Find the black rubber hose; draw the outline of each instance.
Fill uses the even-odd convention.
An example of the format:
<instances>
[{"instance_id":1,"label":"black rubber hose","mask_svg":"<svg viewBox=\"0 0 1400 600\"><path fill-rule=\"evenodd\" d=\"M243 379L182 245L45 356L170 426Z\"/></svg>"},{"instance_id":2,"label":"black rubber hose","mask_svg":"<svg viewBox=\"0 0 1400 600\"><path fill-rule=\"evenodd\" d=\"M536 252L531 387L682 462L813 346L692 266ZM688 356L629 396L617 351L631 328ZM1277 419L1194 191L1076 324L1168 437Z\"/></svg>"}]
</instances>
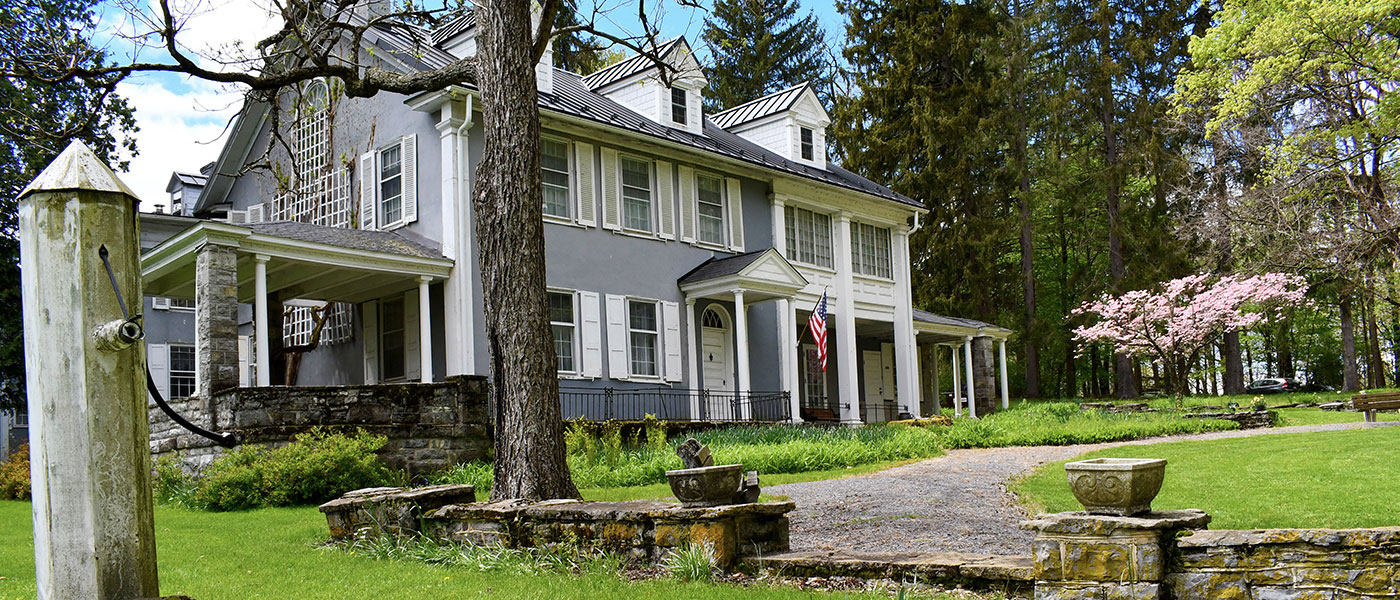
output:
<instances>
[{"instance_id":1,"label":"black rubber hose","mask_svg":"<svg viewBox=\"0 0 1400 600\"><path fill-rule=\"evenodd\" d=\"M221 446L228 448L232 448L238 445L236 435L229 433L221 434L212 432L195 425L176 412L165 400L159 390L148 368L146 370L148 391L165 414L182 427L194 433L217 443Z\"/></svg>"}]
</instances>

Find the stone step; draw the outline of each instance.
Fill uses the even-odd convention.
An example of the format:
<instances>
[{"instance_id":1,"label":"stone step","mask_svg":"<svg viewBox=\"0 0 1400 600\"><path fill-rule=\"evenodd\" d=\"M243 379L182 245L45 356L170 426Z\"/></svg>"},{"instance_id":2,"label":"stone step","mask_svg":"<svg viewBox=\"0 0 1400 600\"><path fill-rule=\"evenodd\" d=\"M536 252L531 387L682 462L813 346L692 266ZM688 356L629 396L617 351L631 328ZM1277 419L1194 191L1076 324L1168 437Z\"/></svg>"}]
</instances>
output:
<instances>
[{"instance_id":1,"label":"stone step","mask_svg":"<svg viewBox=\"0 0 1400 600\"><path fill-rule=\"evenodd\" d=\"M1033 568L1030 556L1002 556L945 552L925 553L862 553L839 551L792 551L783 553L747 557L741 560L738 569L753 573L765 570L786 576L803 577L851 577L957 585L975 589L994 589L1009 592L1027 592L1033 587Z\"/></svg>"}]
</instances>

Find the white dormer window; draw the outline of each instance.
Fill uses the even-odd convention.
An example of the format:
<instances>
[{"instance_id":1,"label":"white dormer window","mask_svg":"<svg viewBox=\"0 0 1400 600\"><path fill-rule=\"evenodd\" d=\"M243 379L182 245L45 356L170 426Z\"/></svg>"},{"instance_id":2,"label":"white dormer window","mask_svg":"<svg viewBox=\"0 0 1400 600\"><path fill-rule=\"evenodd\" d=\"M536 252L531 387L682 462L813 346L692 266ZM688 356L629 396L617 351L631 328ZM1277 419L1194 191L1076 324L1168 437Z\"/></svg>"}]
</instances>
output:
<instances>
[{"instance_id":1,"label":"white dormer window","mask_svg":"<svg viewBox=\"0 0 1400 600\"><path fill-rule=\"evenodd\" d=\"M671 119L673 123L683 126L687 125L687 93L685 89L679 88L672 88L671 93Z\"/></svg>"},{"instance_id":2,"label":"white dormer window","mask_svg":"<svg viewBox=\"0 0 1400 600\"><path fill-rule=\"evenodd\" d=\"M800 153L803 160L809 161L814 160L814 142L813 129L806 127L800 127Z\"/></svg>"}]
</instances>

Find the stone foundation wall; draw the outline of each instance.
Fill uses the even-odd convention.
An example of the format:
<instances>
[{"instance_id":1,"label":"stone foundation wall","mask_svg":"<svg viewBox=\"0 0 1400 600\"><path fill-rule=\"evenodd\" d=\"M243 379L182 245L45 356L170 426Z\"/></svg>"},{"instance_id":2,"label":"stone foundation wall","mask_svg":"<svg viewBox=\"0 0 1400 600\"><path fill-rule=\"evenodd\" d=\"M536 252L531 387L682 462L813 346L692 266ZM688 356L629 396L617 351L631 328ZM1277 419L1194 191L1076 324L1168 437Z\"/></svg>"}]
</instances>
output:
<instances>
[{"instance_id":1,"label":"stone foundation wall","mask_svg":"<svg viewBox=\"0 0 1400 600\"><path fill-rule=\"evenodd\" d=\"M391 467L419 475L489 456L491 450L490 427L485 380L479 377L454 377L443 383L348 386L280 386L237 388L215 394L212 399L193 398L172 403L173 408L194 423L214 431L235 433L241 443L274 447L288 443L296 435L317 427L348 430L359 428L390 439L380 455ZM155 458L178 453L188 470L201 469L226 450L174 424L157 406L150 406L151 450Z\"/></svg>"},{"instance_id":2,"label":"stone foundation wall","mask_svg":"<svg viewBox=\"0 0 1400 600\"><path fill-rule=\"evenodd\" d=\"M1036 531L1032 552L1037 600L1209 600L1213 599L1256 600L1367 599L1400 597L1400 527L1349 530L1293 529L1241 531L1204 529L1210 518L1203 511L1159 511L1136 517L1089 516L1083 513L1059 513L1022 524Z\"/></svg>"}]
</instances>

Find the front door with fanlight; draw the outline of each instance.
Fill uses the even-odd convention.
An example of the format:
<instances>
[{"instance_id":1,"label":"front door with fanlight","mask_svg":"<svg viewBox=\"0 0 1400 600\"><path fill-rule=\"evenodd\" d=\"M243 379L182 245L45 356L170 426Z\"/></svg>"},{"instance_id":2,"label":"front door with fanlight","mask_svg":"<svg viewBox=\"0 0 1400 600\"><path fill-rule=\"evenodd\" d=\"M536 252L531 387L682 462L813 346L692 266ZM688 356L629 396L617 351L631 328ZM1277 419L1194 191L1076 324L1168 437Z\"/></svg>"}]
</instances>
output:
<instances>
[{"instance_id":1,"label":"front door with fanlight","mask_svg":"<svg viewBox=\"0 0 1400 600\"><path fill-rule=\"evenodd\" d=\"M704 310L701 320L701 356L703 367L703 386L706 393L703 399L703 413L706 418L714 420L728 420L733 418L733 404L735 387L730 322L727 312L721 307L709 306Z\"/></svg>"}]
</instances>

